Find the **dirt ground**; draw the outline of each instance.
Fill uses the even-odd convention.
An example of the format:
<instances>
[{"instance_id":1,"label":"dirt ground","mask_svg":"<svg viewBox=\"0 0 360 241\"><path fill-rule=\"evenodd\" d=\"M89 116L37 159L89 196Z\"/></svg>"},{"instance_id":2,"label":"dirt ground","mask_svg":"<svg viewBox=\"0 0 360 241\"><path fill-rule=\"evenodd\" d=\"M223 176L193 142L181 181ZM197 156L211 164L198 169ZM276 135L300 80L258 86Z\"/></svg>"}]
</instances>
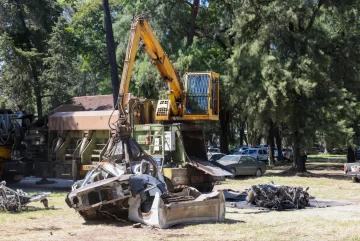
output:
<instances>
[{"instance_id":1,"label":"dirt ground","mask_svg":"<svg viewBox=\"0 0 360 241\"><path fill-rule=\"evenodd\" d=\"M131 222L85 222L74 210L67 207L64 201L66 190L57 189L49 200L49 204L54 205L55 210L30 211L14 214L0 213L0 228L1 240L127 240L360 240L358 233L360 226L360 184L354 183L342 176L342 163L325 163L308 163L309 173L299 176L290 176L281 173L283 166L268 171L262 178L255 178L249 177L226 181L220 185L216 185L216 189L230 189L242 191L251 185L274 181L276 184L310 186L309 193L317 199L347 201L351 205L280 212L276 211L230 208L226 207L226 219L224 223L191 224L180 225L164 230L144 226L134 229ZM26 191L26 184L21 187Z\"/></svg>"}]
</instances>

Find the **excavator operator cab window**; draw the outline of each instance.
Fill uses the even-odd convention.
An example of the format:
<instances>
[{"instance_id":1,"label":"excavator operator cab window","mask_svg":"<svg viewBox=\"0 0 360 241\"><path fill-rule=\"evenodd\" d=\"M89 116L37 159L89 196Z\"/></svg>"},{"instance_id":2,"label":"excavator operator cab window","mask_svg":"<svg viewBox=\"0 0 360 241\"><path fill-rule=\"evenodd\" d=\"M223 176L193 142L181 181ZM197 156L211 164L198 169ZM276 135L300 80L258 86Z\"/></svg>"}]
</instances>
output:
<instances>
[{"instance_id":1,"label":"excavator operator cab window","mask_svg":"<svg viewBox=\"0 0 360 241\"><path fill-rule=\"evenodd\" d=\"M185 114L192 114L196 115L201 114L207 114L209 113L208 104L208 95L210 84L210 80L211 76L208 74L189 74L187 77L186 103L186 107Z\"/></svg>"},{"instance_id":2,"label":"excavator operator cab window","mask_svg":"<svg viewBox=\"0 0 360 241\"><path fill-rule=\"evenodd\" d=\"M218 120L219 108L219 74L212 72L200 72L198 73L186 73L185 80L185 88L186 92L185 96L186 102L185 106L184 115L187 119L200 120Z\"/></svg>"}]
</instances>

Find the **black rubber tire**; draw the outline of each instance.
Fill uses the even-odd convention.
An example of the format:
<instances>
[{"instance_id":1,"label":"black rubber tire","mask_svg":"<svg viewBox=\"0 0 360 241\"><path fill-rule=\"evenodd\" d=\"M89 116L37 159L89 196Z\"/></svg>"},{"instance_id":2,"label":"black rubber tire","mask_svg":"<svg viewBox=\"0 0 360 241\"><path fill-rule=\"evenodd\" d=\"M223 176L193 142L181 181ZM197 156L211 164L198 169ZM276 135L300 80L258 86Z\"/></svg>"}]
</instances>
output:
<instances>
[{"instance_id":1,"label":"black rubber tire","mask_svg":"<svg viewBox=\"0 0 360 241\"><path fill-rule=\"evenodd\" d=\"M259 168L258 168L255 173L256 178L257 177L261 177L262 175L262 170Z\"/></svg>"},{"instance_id":2,"label":"black rubber tire","mask_svg":"<svg viewBox=\"0 0 360 241\"><path fill-rule=\"evenodd\" d=\"M205 183L197 187L197 190L201 192L210 192L212 191L214 187L214 183Z\"/></svg>"},{"instance_id":3,"label":"black rubber tire","mask_svg":"<svg viewBox=\"0 0 360 241\"><path fill-rule=\"evenodd\" d=\"M230 172L234 174L233 175L228 177L231 179L234 179L236 177L236 173L235 175L236 171L235 168L230 168Z\"/></svg>"},{"instance_id":4,"label":"black rubber tire","mask_svg":"<svg viewBox=\"0 0 360 241\"><path fill-rule=\"evenodd\" d=\"M74 182L78 181L79 180L80 172L80 165L79 161L75 160L73 160L72 163L72 178Z\"/></svg>"},{"instance_id":5,"label":"black rubber tire","mask_svg":"<svg viewBox=\"0 0 360 241\"><path fill-rule=\"evenodd\" d=\"M175 191L174 186L169 178L165 177L164 178L167 188L167 191L172 192L174 192Z\"/></svg>"},{"instance_id":6,"label":"black rubber tire","mask_svg":"<svg viewBox=\"0 0 360 241\"><path fill-rule=\"evenodd\" d=\"M5 180L7 184L12 184L19 183L22 179L19 180L15 180L14 177L16 175L10 174L6 174L8 173L4 174L5 175L1 176L0 180Z\"/></svg>"}]
</instances>

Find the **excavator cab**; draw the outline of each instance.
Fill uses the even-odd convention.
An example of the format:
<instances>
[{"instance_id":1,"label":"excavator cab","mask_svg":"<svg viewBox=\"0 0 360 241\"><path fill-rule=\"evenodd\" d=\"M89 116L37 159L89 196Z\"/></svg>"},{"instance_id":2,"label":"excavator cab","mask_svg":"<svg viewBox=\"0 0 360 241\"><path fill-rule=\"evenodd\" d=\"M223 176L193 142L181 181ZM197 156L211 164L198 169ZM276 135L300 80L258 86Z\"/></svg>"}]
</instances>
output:
<instances>
[{"instance_id":1,"label":"excavator cab","mask_svg":"<svg viewBox=\"0 0 360 241\"><path fill-rule=\"evenodd\" d=\"M219 74L212 72L189 72L185 74L185 81L183 101L182 106L183 106L182 113L178 116L171 115L170 100L165 99L159 100L156 110L156 115L155 119L159 121L174 120L196 121L211 120L219 120Z\"/></svg>"}]
</instances>

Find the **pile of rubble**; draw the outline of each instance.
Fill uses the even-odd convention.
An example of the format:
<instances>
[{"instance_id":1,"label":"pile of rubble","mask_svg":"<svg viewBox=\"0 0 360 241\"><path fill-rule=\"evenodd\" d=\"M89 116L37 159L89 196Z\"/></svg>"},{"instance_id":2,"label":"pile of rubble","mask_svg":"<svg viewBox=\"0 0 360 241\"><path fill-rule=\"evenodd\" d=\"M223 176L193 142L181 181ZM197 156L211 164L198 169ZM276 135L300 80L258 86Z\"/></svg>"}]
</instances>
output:
<instances>
[{"instance_id":1,"label":"pile of rubble","mask_svg":"<svg viewBox=\"0 0 360 241\"><path fill-rule=\"evenodd\" d=\"M5 181L1 181L3 182L0 182L0 210L8 212L19 212L25 209L28 210L27 206L26 205L32 202L38 202L38 201L42 202L45 208L48 208L48 202L47 197L49 197L51 193L49 192L42 192L30 195L22 190L20 189L16 190L16 191L7 187Z\"/></svg>"},{"instance_id":2,"label":"pile of rubble","mask_svg":"<svg viewBox=\"0 0 360 241\"><path fill-rule=\"evenodd\" d=\"M86 220L94 220L107 218L125 221L121 218L126 214L128 220L160 228L167 228L175 224L193 222L222 222L225 218L225 199L222 191L215 191L208 194L202 194L194 188L185 188L181 193L168 193L165 181L156 163L152 157L146 154L136 142L132 139L120 140L115 146L111 154L111 158L106 159L88 172L83 180L78 181L73 185L72 190L67 196L66 202L69 207L73 208ZM130 147L132 156L130 159L125 145Z\"/></svg>"},{"instance_id":3,"label":"pile of rubble","mask_svg":"<svg viewBox=\"0 0 360 241\"><path fill-rule=\"evenodd\" d=\"M272 185L254 185L249 188L246 200L247 202L258 206L276 210L297 209L301 209L309 206L310 194L307 192L309 188L288 186Z\"/></svg>"}]
</instances>

